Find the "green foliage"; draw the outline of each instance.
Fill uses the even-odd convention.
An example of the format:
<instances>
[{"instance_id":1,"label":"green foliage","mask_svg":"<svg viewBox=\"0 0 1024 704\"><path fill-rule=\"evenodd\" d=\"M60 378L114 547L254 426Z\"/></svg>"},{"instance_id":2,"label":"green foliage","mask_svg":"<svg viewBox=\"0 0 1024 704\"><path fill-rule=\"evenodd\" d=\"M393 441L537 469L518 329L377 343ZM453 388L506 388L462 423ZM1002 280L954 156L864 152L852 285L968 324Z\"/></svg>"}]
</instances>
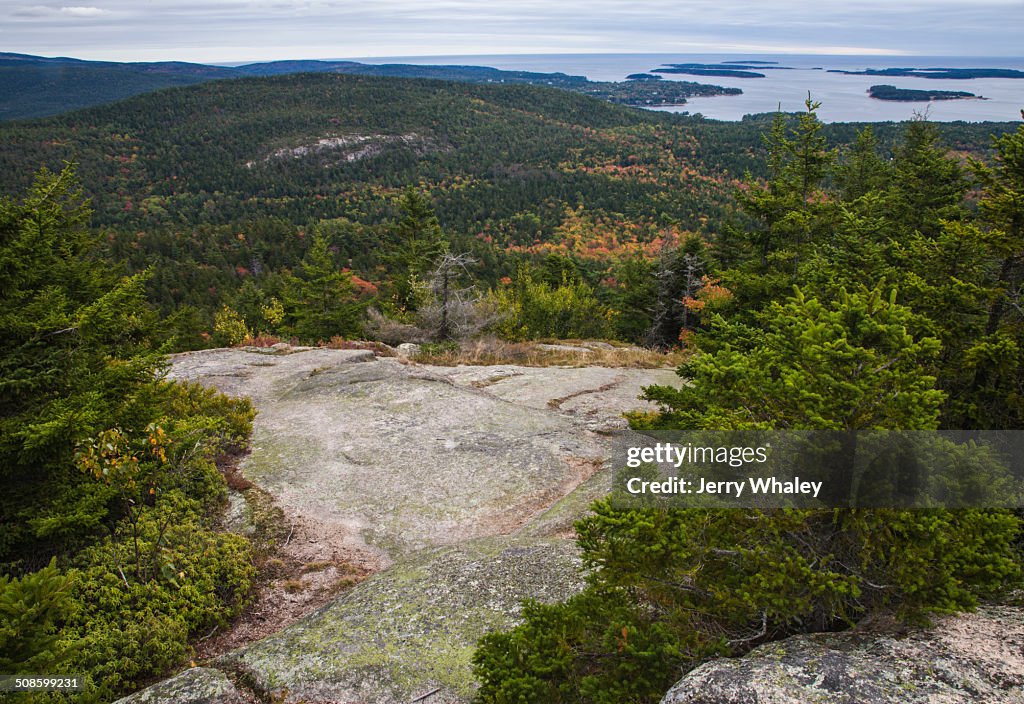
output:
<instances>
[{"instance_id":1,"label":"green foliage","mask_svg":"<svg viewBox=\"0 0 1024 704\"><path fill-rule=\"evenodd\" d=\"M491 295L493 304L502 317L495 327L499 335L510 340L521 340L543 338L569 339L574 338L605 338L610 332L611 311L597 299L592 288L584 282L565 279L556 287L536 278L529 270L521 269L509 285L496 288Z\"/></svg>"},{"instance_id":2,"label":"green foliage","mask_svg":"<svg viewBox=\"0 0 1024 704\"><path fill-rule=\"evenodd\" d=\"M613 321L615 338L637 343L648 342L654 318L658 288L655 265L642 256L634 256L620 262L613 274L616 286L613 292L611 306L617 313Z\"/></svg>"},{"instance_id":3,"label":"green foliage","mask_svg":"<svg viewBox=\"0 0 1024 704\"><path fill-rule=\"evenodd\" d=\"M225 305L214 316L214 341L220 346L235 346L251 336L251 332L247 326L245 320L234 310Z\"/></svg>"},{"instance_id":4,"label":"green foliage","mask_svg":"<svg viewBox=\"0 0 1024 704\"><path fill-rule=\"evenodd\" d=\"M71 599L72 577L61 573L56 566L56 560L52 559L49 565L18 580L0 574L0 672L7 674L35 674L52 671L65 657L58 646L59 635L56 630L66 616Z\"/></svg>"},{"instance_id":5,"label":"green foliage","mask_svg":"<svg viewBox=\"0 0 1024 704\"><path fill-rule=\"evenodd\" d=\"M7 527L0 537L0 564L27 559L35 565L94 536L107 515L108 490L84 483L70 467L74 443L105 426L145 427L155 388L154 373L159 363L145 339L154 321L144 302L143 275L120 278L94 254L94 239L87 229L88 211L70 166L59 174L42 171L23 202L0 201L0 335L5 341L0 356L0 476L6 490L0 496L0 522Z\"/></svg>"},{"instance_id":6,"label":"green foliage","mask_svg":"<svg viewBox=\"0 0 1024 704\"><path fill-rule=\"evenodd\" d=\"M856 140L836 169L835 178L844 201L852 202L873 191L881 191L888 188L892 175L889 163L882 158L879 152L879 144L872 126L868 125L858 132Z\"/></svg>"},{"instance_id":7,"label":"green foliage","mask_svg":"<svg viewBox=\"0 0 1024 704\"><path fill-rule=\"evenodd\" d=\"M23 202L0 201L0 327L7 341L0 353L0 476L6 489L0 496L0 649L0 669L41 672L56 665L88 675L93 688L80 696L83 701L107 701L182 663L188 652L189 639L238 613L252 584L253 569L247 540L214 531L227 491L215 461L244 447L251 429L252 406L195 385L160 380L161 363L149 339L154 319L144 300L144 275L120 277L95 252L86 224L88 213L69 166L59 176L43 171Z\"/></svg>"},{"instance_id":8,"label":"green foliage","mask_svg":"<svg viewBox=\"0 0 1024 704\"><path fill-rule=\"evenodd\" d=\"M61 633L63 641L77 647L65 667L90 674L97 688L92 694L110 697L181 664L189 655L189 640L210 630L213 626L225 624L244 607L254 575L248 542L240 536L216 533L201 523L198 504L178 494L166 495L158 508L145 512L136 528L123 525L112 537L81 553L69 574L75 578L75 607ZM152 561L150 572L138 573L139 562Z\"/></svg>"},{"instance_id":9,"label":"green foliage","mask_svg":"<svg viewBox=\"0 0 1024 704\"><path fill-rule=\"evenodd\" d=\"M326 236L317 234L296 275L286 281L283 304L284 316L284 329L301 340L313 343L337 336L348 338L358 335L363 305L357 299L350 274L337 267Z\"/></svg>"},{"instance_id":10,"label":"green foliage","mask_svg":"<svg viewBox=\"0 0 1024 704\"><path fill-rule=\"evenodd\" d=\"M605 501L593 505L593 514L576 524L584 559L592 571L587 590L559 605L526 604L523 626L483 638L473 660L481 683L479 702L585 702L589 703L656 702L684 671L706 657L741 653L756 643L798 630L820 630L850 624L871 610L892 609L910 617L924 610L942 612L974 607L979 595L997 591L1020 575L1013 548L1019 520L1003 512L789 510L767 513L750 510L620 510Z\"/></svg>"},{"instance_id":11,"label":"green foliage","mask_svg":"<svg viewBox=\"0 0 1024 704\"><path fill-rule=\"evenodd\" d=\"M661 427L717 429L763 428L860 430L878 428L935 429L943 397L926 369L939 352L939 342L932 338L914 339L908 332L914 321L910 310L896 303L895 290L887 297L881 289L851 294L844 292L832 307L799 291L783 303L774 303L763 314L764 326L750 350L729 341L730 325L719 317L715 352L699 355L681 371L693 383L680 387L648 387L644 397L662 404Z\"/></svg>"},{"instance_id":12,"label":"green foliage","mask_svg":"<svg viewBox=\"0 0 1024 704\"><path fill-rule=\"evenodd\" d=\"M411 313L416 311L421 301L419 291L437 260L447 250L448 245L432 205L424 193L408 187L403 193L399 202L402 218L394 229L397 242L385 260L392 278L393 293L391 303L397 313Z\"/></svg>"},{"instance_id":13,"label":"green foliage","mask_svg":"<svg viewBox=\"0 0 1024 704\"><path fill-rule=\"evenodd\" d=\"M922 122L910 123L891 167L879 158L873 134L863 131L852 153L835 171L810 102L793 129L778 115L768 136L770 180L748 183L740 198L748 224L726 232L728 270L721 272L739 304L703 319L694 336L697 354L678 371L688 380L681 388L649 387L644 395L661 406L661 413L633 419L643 428L934 429L949 425L1018 428L1020 323L1018 300L1024 130L998 139L996 167L973 165L984 186L976 223L962 203L966 185L961 167L938 147L934 127ZM910 619L968 608L1020 583L1020 516L1005 510L721 509L623 509L604 499L576 527L588 577L586 591L558 606L527 605L522 626L484 639L474 657L482 702L656 702L680 674L711 655L742 653L754 645L789 634L846 627L871 613L886 612ZM949 451L953 474L938 478L968 492L1000 491L986 460ZM979 460L979 478L967 479L963 462Z\"/></svg>"}]
</instances>

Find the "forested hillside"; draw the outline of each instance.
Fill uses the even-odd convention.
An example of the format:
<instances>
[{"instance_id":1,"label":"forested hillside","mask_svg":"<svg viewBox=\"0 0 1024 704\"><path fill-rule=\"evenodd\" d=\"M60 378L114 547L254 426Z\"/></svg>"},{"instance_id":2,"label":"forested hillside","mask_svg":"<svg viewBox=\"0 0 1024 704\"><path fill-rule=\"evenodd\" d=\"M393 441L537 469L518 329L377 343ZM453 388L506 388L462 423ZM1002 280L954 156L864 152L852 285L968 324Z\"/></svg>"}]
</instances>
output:
<instances>
[{"instance_id":1,"label":"forested hillside","mask_svg":"<svg viewBox=\"0 0 1024 704\"><path fill-rule=\"evenodd\" d=\"M571 257L575 269L608 300L610 283L634 275L620 267L633 253L652 257L664 244L694 233L709 235L733 215L732 196L746 172L764 174L760 134L767 122L720 123L622 108L564 91L526 86L471 85L404 79L307 74L215 82L165 91L54 118L0 127L0 166L6 176L0 188L13 194L25 187L40 164L59 171L64 161L73 161L95 209L94 224L103 228L111 257L137 271L154 264L150 296L165 316L191 305L199 328L212 332L212 315L246 283L253 284L298 266L316 233L327 236L334 256L363 280L380 287L391 275L383 254L398 242L399 196L410 185L427 196L453 249L471 252L479 262L472 274L486 286L515 275L518 261L554 255ZM990 134L1006 131L1010 125L942 125L950 147L964 153L985 154ZM854 125L828 125L823 133L836 145L852 141ZM883 149L890 149L900 133L897 125L880 125L876 131Z\"/></svg>"},{"instance_id":2,"label":"forested hillside","mask_svg":"<svg viewBox=\"0 0 1024 704\"><path fill-rule=\"evenodd\" d=\"M474 83L515 84L550 86L599 98L613 103L640 106L685 104L687 97L740 94L739 89L688 81L673 81L655 86L643 81L590 81L585 76L495 69L490 67L455 65L371 64L352 61L290 60L256 63L233 67L180 62L125 63L90 61L62 57L52 58L0 52L0 121L47 116L106 103L163 88L204 82L209 80L307 73L324 73L401 78L423 78Z\"/></svg>"}]
</instances>

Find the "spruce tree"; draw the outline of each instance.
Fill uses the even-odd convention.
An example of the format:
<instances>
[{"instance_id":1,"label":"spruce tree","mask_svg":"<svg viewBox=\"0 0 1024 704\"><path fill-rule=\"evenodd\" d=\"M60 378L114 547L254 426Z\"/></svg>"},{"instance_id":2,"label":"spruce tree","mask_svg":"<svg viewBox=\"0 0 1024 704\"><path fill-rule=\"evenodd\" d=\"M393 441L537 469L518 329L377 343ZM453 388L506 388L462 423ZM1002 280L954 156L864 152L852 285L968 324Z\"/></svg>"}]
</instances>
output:
<instances>
[{"instance_id":1,"label":"spruce tree","mask_svg":"<svg viewBox=\"0 0 1024 704\"><path fill-rule=\"evenodd\" d=\"M145 302L144 275L121 277L96 255L95 239L88 227L90 211L78 185L72 166L57 174L42 170L24 200L0 199L0 337L6 341L0 350L0 483L5 489L0 495L0 562L26 569L42 567L54 555L72 550L95 536L110 513L110 488L87 480L73 465L72 454L76 443L104 427L144 428L151 418L159 359L147 342L155 319Z\"/></svg>"},{"instance_id":2,"label":"spruce tree","mask_svg":"<svg viewBox=\"0 0 1024 704\"><path fill-rule=\"evenodd\" d=\"M417 305L416 287L425 281L439 256L447 250L448 244L433 208L426 196L410 186L404 192L399 203L403 216L395 229L396 243L393 248L384 258L389 270L394 290L393 303L398 312L415 312Z\"/></svg>"},{"instance_id":3,"label":"spruce tree","mask_svg":"<svg viewBox=\"0 0 1024 704\"><path fill-rule=\"evenodd\" d=\"M335 336L350 338L360 332L363 307L356 296L351 275L340 268L336 263L326 236L316 235L308 252L297 272L286 284L284 302L287 324L286 329L301 340L310 343L329 340Z\"/></svg>"}]
</instances>

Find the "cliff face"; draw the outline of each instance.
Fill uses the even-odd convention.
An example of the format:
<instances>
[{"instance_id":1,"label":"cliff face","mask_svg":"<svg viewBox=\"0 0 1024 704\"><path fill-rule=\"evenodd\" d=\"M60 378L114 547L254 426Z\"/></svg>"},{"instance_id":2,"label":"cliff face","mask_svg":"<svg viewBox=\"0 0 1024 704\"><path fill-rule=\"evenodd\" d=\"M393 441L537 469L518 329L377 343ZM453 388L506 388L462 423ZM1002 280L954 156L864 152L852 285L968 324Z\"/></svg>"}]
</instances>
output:
<instances>
[{"instance_id":1,"label":"cliff face","mask_svg":"<svg viewBox=\"0 0 1024 704\"><path fill-rule=\"evenodd\" d=\"M679 383L672 370L495 366L434 367L375 357L368 351L312 349L288 354L260 354L238 350L216 350L180 355L173 359L170 376L210 384L229 394L251 396L258 411L250 454L241 462L240 473L272 497L290 527L286 551L298 550L306 566L296 592L319 579L328 586L341 562L373 575L350 589L341 587L315 612L277 632L135 696L128 701L231 701L231 697L255 697L291 702L407 702L432 691L427 703L468 701L474 691L469 659L481 635L516 623L522 599L560 601L583 587L571 523L610 486L611 468L604 466L615 437L626 431L622 411L646 406L636 399L643 385ZM239 531L254 510L233 498ZM276 602L264 612L289 606Z\"/></svg>"}]
</instances>

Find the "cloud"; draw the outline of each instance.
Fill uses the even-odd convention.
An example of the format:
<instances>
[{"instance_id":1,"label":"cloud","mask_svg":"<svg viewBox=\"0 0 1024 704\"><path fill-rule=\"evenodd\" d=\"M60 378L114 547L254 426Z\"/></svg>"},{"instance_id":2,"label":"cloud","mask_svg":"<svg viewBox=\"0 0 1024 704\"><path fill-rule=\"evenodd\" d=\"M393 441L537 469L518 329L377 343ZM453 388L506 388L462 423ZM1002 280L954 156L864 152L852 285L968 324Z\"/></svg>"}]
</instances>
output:
<instances>
[{"instance_id":1,"label":"cloud","mask_svg":"<svg viewBox=\"0 0 1024 704\"><path fill-rule=\"evenodd\" d=\"M443 0L99 0L101 7L46 5L47 0L27 0L25 5L0 10L0 44L8 51L113 60L148 60L239 61L278 58L324 58L417 55L588 52L681 52L750 47L750 51L813 53L904 53L930 55L1020 55L1019 27L1024 25L1024 2L1017 0L817 0L812 5L802 0Z\"/></svg>"},{"instance_id":2,"label":"cloud","mask_svg":"<svg viewBox=\"0 0 1024 704\"><path fill-rule=\"evenodd\" d=\"M107 10L89 6L68 6L59 8L62 14L78 17L96 17L109 14L111 13Z\"/></svg>"},{"instance_id":3,"label":"cloud","mask_svg":"<svg viewBox=\"0 0 1024 704\"><path fill-rule=\"evenodd\" d=\"M16 17L23 17L30 18L41 17L51 15L55 12L53 8L38 5L36 6L24 6L15 8L11 13L11 16Z\"/></svg>"}]
</instances>

